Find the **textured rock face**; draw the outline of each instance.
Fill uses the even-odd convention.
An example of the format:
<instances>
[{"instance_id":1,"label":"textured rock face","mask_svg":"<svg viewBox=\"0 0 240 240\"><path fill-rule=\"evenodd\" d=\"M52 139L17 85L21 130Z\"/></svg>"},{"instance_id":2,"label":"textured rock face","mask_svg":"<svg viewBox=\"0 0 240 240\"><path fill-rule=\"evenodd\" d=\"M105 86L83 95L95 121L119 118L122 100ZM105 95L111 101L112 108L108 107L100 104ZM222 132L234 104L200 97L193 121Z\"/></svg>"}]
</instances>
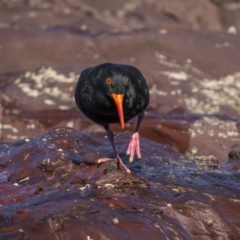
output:
<instances>
[{"instance_id":1,"label":"textured rock face","mask_svg":"<svg viewBox=\"0 0 240 240\"><path fill-rule=\"evenodd\" d=\"M116 161L110 161L100 165L86 163L98 156L105 156L109 149L109 143L104 133L88 133L82 134L70 128L56 128L41 136L31 139L25 139L12 143L1 145L1 169L0 173L1 187L0 203L1 207L0 235L2 239L132 239L239 239L240 202L240 190L239 185L240 175L236 173L230 174L208 169L204 170L198 167L194 158L187 158L167 145L155 143L142 137L141 142L143 159L128 165L133 173L129 174L123 171L117 170ZM125 153L130 137L130 133L122 133L116 135L116 142L120 156L127 163L128 159Z\"/></svg>"},{"instance_id":2,"label":"textured rock face","mask_svg":"<svg viewBox=\"0 0 240 240\"><path fill-rule=\"evenodd\" d=\"M198 155L213 155L221 162L225 162L229 151L239 146L239 127L240 56L237 50L239 46L238 22L233 16L239 12L238 3L209 1L185 1L183 5L176 1L133 1L127 1L115 3L108 2L62 1L61 3L53 1L8 1L1 3L2 11L1 15L2 23L0 45L0 55L2 62L0 68L1 88L1 141L13 141L23 137L33 137L44 133L51 127L63 126L72 127L81 131L104 131L101 127L86 119L76 108L73 98L74 89L80 72L90 65L109 61L135 65L141 70L148 81L151 95L151 100L141 132L141 135L155 141L167 143L184 153L189 152ZM134 127L131 121L126 129L131 131ZM114 131L120 131L119 127L114 127ZM224 19L229 19L228 26ZM231 20L227 16L232 15Z\"/></svg>"},{"instance_id":3,"label":"textured rock face","mask_svg":"<svg viewBox=\"0 0 240 240\"><path fill-rule=\"evenodd\" d=\"M147 0L125 1L49 1L45 0L17 1L9 0L0 2L0 160L0 178L1 184L0 205L0 239L168 239L239 239L239 188L240 110L239 103L240 81L240 56L238 52L240 45L240 1L164 1ZM130 176L117 170L114 161L100 165L90 164L100 156L111 156L111 150L102 128L84 117L74 104L73 93L80 72L85 68L103 62L114 62L134 65L140 69L148 81L151 99L146 115L140 130L143 159L129 166L133 172ZM118 133L116 137L117 147L122 159L127 162L125 152L131 133ZM126 130L133 131L135 127L135 119L126 124ZM121 132L120 126L112 125L113 132Z\"/></svg>"}]
</instances>

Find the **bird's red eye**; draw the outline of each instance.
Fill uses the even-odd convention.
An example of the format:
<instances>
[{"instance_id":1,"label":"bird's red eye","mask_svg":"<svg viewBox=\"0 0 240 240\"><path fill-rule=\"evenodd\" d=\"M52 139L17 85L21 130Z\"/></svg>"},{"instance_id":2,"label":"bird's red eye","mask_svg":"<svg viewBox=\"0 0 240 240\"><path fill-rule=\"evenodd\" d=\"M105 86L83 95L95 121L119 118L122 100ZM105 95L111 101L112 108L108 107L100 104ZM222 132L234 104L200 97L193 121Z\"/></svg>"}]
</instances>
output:
<instances>
[{"instance_id":1,"label":"bird's red eye","mask_svg":"<svg viewBox=\"0 0 240 240\"><path fill-rule=\"evenodd\" d=\"M110 78L106 78L106 83L110 85L112 82Z\"/></svg>"}]
</instances>

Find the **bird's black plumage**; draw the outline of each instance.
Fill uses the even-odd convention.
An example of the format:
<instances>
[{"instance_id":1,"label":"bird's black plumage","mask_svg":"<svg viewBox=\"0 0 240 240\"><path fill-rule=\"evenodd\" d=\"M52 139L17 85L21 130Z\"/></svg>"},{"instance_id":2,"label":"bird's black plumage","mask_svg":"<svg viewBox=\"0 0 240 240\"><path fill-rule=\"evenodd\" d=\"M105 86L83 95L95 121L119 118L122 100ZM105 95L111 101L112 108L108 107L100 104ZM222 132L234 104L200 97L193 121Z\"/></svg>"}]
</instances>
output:
<instances>
[{"instance_id":1,"label":"bird's black plumage","mask_svg":"<svg viewBox=\"0 0 240 240\"><path fill-rule=\"evenodd\" d=\"M127 154L130 154L129 162L132 162L135 152L139 158L141 158L139 136L138 131L144 116L144 111L149 102L149 90L146 81L140 71L136 68L132 66L119 64L105 63L97 66L85 69L81 74L78 81L75 92L75 100L78 107L88 118L97 123L103 125L106 131L114 153L114 157L118 160L119 167L122 166L127 172L131 172L122 161L117 152L114 142L114 133L109 129L109 124L116 123L120 123L122 127L124 127L124 123L136 116L138 116L138 121L135 132L132 137L127 150ZM108 161L110 158L102 158L97 161L100 162Z\"/></svg>"},{"instance_id":2,"label":"bird's black plumage","mask_svg":"<svg viewBox=\"0 0 240 240\"><path fill-rule=\"evenodd\" d=\"M149 93L148 86L145 79L139 70L132 66L119 64L106 63L85 69L80 76L76 87L75 96L75 100L78 107L88 118L95 122L104 126L113 123L119 123L119 118L117 109L111 94L113 93L120 94L124 94L123 104L124 118L125 122L126 122L145 110L149 102ZM111 84L106 83L107 78L111 78Z\"/></svg>"}]
</instances>

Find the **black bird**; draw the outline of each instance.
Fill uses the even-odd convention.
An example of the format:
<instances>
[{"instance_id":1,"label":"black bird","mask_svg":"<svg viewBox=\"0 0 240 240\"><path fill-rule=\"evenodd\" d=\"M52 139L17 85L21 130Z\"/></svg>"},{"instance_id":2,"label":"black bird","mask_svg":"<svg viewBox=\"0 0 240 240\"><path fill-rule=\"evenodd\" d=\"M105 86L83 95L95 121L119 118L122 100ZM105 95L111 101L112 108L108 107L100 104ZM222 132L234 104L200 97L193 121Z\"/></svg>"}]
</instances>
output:
<instances>
[{"instance_id":1,"label":"black bird","mask_svg":"<svg viewBox=\"0 0 240 240\"><path fill-rule=\"evenodd\" d=\"M115 158L118 160L118 167L122 166L127 172L131 172L124 164L118 154L114 142L114 133L109 129L109 124L116 123L120 123L123 130L124 126L124 123L136 116L138 116L138 120L136 128L128 147L127 154L130 154L129 162L132 163L136 151L137 157L141 159L138 130L144 117L144 111L149 103L149 90L145 79L139 70L133 66L118 64L105 63L85 69L81 74L78 81L75 92L75 100L78 107L88 118L104 127L107 133L108 138L112 146ZM99 162L103 162L111 159L108 158L102 158L97 161Z\"/></svg>"}]
</instances>

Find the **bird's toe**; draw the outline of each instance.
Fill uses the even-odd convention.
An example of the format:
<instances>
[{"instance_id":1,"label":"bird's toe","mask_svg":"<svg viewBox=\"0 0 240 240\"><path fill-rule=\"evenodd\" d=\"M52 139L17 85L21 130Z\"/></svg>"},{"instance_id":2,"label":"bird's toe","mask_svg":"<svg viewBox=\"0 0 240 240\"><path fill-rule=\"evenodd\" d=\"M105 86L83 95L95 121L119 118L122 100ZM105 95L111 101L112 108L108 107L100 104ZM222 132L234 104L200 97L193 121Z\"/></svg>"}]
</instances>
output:
<instances>
[{"instance_id":1,"label":"bird's toe","mask_svg":"<svg viewBox=\"0 0 240 240\"><path fill-rule=\"evenodd\" d=\"M136 154L139 159L141 158L140 147L139 136L138 132L137 132L133 134L126 153L128 155L130 155L129 160L130 163L132 163L134 158L135 152Z\"/></svg>"}]
</instances>

